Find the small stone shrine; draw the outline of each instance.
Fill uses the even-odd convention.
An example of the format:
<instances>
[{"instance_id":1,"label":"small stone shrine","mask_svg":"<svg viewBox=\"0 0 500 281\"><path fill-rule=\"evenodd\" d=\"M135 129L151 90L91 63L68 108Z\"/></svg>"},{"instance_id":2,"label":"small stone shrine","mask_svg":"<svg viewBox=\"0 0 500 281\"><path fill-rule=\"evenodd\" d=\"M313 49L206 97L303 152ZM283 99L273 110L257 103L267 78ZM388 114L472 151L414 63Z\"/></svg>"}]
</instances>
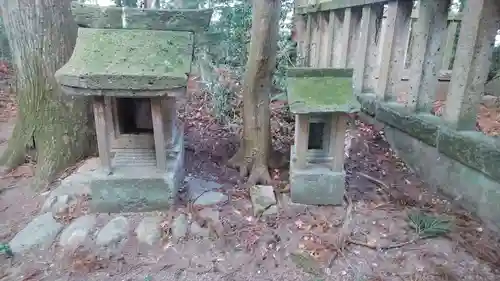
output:
<instances>
[{"instance_id":1,"label":"small stone shrine","mask_svg":"<svg viewBox=\"0 0 500 281\"><path fill-rule=\"evenodd\" d=\"M92 195L90 206L93 212L107 212L147 211L169 208L184 178L184 162L183 126L178 120L176 100L186 93L187 82L191 67L194 44L194 33L203 31L209 26L212 10L165 10L113 7L103 7L72 2L72 12L79 27L75 48L70 59L55 75L65 94L72 96L84 96L92 99L101 169L95 173L90 184Z\"/></svg>"},{"instance_id":2,"label":"small stone shrine","mask_svg":"<svg viewBox=\"0 0 500 281\"><path fill-rule=\"evenodd\" d=\"M352 81L353 69L337 69L329 68L325 69L311 68L290 68L288 72L288 101L290 110L295 116L295 142L291 149L290 182L291 200L296 203L315 205L337 205L342 204L345 191L344 151L348 114L359 111L360 106L353 93Z\"/></svg>"}]
</instances>

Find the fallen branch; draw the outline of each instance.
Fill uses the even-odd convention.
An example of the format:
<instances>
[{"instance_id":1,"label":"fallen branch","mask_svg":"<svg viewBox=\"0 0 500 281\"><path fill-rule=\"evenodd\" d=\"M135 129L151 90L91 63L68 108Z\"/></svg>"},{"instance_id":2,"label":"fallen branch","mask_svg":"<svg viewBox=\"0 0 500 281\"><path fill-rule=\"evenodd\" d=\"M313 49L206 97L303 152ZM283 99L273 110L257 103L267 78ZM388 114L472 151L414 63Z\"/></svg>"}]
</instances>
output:
<instances>
[{"instance_id":1,"label":"fallen branch","mask_svg":"<svg viewBox=\"0 0 500 281\"><path fill-rule=\"evenodd\" d=\"M383 246L368 244L368 243L355 240L351 239L348 239L347 243L351 244L365 247L374 250L380 251L398 248L400 248L407 245L413 244L421 240L425 239L425 237L417 237L419 238L412 239L408 241L390 245Z\"/></svg>"},{"instance_id":2,"label":"fallen branch","mask_svg":"<svg viewBox=\"0 0 500 281\"><path fill-rule=\"evenodd\" d=\"M366 174L362 172L357 172L357 174L373 182L381 187L382 187L387 191L389 192L390 188L387 184L378 179Z\"/></svg>"},{"instance_id":3,"label":"fallen branch","mask_svg":"<svg viewBox=\"0 0 500 281\"><path fill-rule=\"evenodd\" d=\"M335 247L336 251L330 259L328 263L328 268L331 268L335 259L337 258L338 254L342 252L345 248L345 245L349 242L351 233L350 224L352 220L353 205L351 200L346 194L345 196L347 203L346 212L341 225L339 233L335 236L334 241L330 242L331 246Z\"/></svg>"}]
</instances>

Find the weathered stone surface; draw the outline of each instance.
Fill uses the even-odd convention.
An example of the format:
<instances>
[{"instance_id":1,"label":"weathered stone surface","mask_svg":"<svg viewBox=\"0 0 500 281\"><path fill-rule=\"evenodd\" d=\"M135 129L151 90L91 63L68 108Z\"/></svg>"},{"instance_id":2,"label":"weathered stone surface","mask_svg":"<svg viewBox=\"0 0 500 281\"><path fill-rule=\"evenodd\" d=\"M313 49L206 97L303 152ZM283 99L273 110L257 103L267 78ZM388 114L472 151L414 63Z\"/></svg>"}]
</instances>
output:
<instances>
[{"instance_id":1,"label":"weathered stone surface","mask_svg":"<svg viewBox=\"0 0 500 281\"><path fill-rule=\"evenodd\" d=\"M370 116L375 116L376 114L377 109L376 94L364 93L357 96L358 101L361 103L361 110L366 114Z\"/></svg>"},{"instance_id":2,"label":"weathered stone surface","mask_svg":"<svg viewBox=\"0 0 500 281\"><path fill-rule=\"evenodd\" d=\"M301 213L305 211L307 207L307 205L293 202L292 201L289 194L281 193L278 196L278 205L280 209L288 213L292 213L296 214Z\"/></svg>"},{"instance_id":3,"label":"weathered stone surface","mask_svg":"<svg viewBox=\"0 0 500 281\"><path fill-rule=\"evenodd\" d=\"M52 213L46 213L39 216L34 219L9 242L10 247L14 253L19 253L36 248L44 249L48 248L52 244L63 227L63 225L59 223L53 218Z\"/></svg>"},{"instance_id":4,"label":"weathered stone surface","mask_svg":"<svg viewBox=\"0 0 500 281\"><path fill-rule=\"evenodd\" d=\"M190 232L192 236L197 237L201 237L203 238L208 237L210 236L210 232L208 228L201 227L198 223L194 221L194 222L191 223Z\"/></svg>"},{"instance_id":5,"label":"weathered stone surface","mask_svg":"<svg viewBox=\"0 0 500 281\"><path fill-rule=\"evenodd\" d=\"M277 205L277 201L275 196L273 187L266 185L267 186L261 185L255 185L250 188L250 196L253 208L253 212L254 216L269 215L276 214L278 210Z\"/></svg>"},{"instance_id":6,"label":"weathered stone surface","mask_svg":"<svg viewBox=\"0 0 500 281\"><path fill-rule=\"evenodd\" d=\"M96 225L96 217L93 215L86 215L76 219L67 227L63 230L59 239L59 244L64 247L75 248L84 243L91 233L93 229Z\"/></svg>"},{"instance_id":7,"label":"weathered stone surface","mask_svg":"<svg viewBox=\"0 0 500 281\"><path fill-rule=\"evenodd\" d=\"M212 191L208 191L210 192L206 192L199 197L194 203L194 205L203 206L208 206L217 204L228 201L228 196L220 192Z\"/></svg>"},{"instance_id":8,"label":"weathered stone surface","mask_svg":"<svg viewBox=\"0 0 500 281\"><path fill-rule=\"evenodd\" d=\"M435 146L438 133L439 123L441 123L439 117L429 114L412 115L405 111L405 107L403 104L393 103L383 103L378 105L376 115L378 119L409 134L410 135L417 138L430 145Z\"/></svg>"},{"instance_id":9,"label":"weathered stone surface","mask_svg":"<svg viewBox=\"0 0 500 281\"><path fill-rule=\"evenodd\" d=\"M487 175L497 180L500 180L500 145L494 138L487 136L480 132L459 132L447 129L444 126L440 131L438 142L438 148L440 152L470 167L482 172Z\"/></svg>"},{"instance_id":10,"label":"weathered stone surface","mask_svg":"<svg viewBox=\"0 0 500 281\"><path fill-rule=\"evenodd\" d=\"M353 69L339 69L327 68L323 69L301 68L290 68L287 73L288 89L288 102L290 107L290 111L295 114L302 114L324 112L341 112L352 113L360 110L360 105L353 93L352 82Z\"/></svg>"},{"instance_id":11,"label":"weathered stone surface","mask_svg":"<svg viewBox=\"0 0 500 281\"><path fill-rule=\"evenodd\" d=\"M384 129L387 140L398 156L427 183L445 194L470 211L476 214L486 222L500 230L500 208L498 202L500 194L500 183L492 178L477 170L473 169L446 155L439 152L437 148L428 145L423 142L404 133L392 127L388 126Z\"/></svg>"},{"instance_id":12,"label":"weathered stone surface","mask_svg":"<svg viewBox=\"0 0 500 281\"><path fill-rule=\"evenodd\" d=\"M110 177L107 179L95 180L91 183L92 193L92 198L90 202L90 207L93 212L108 212L112 213L131 212L143 212L163 209L167 209L172 204L174 193L171 186L165 181L161 175L147 178L147 174L142 178L139 177L135 179L114 177Z\"/></svg>"},{"instance_id":13,"label":"weathered stone surface","mask_svg":"<svg viewBox=\"0 0 500 281\"><path fill-rule=\"evenodd\" d=\"M116 246L126 239L128 237L129 225L127 218L121 216L113 219L106 224L99 232L97 236L96 241L97 245L102 246Z\"/></svg>"},{"instance_id":14,"label":"weathered stone surface","mask_svg":"<svg viewBox=\"0 0 500 281\"><path fill-rule=\"evenodd\" d=\"M78 174L82 174L95 171L99 169L100 165L100 159L97 157L91 157L84 161L84 163L77 169L76 173Z\"/></svg>"},{"instance_id":15,"label":"weathered stone surface","mask_svg":"<svg viewBox=\"0 0 500 281\"><path fill-rule=\"evenodd\" d=\"M42 207L42 212L51 212L55 213L62 209L67 208L70 204L70 202L72 198L73 197L67 194L63 194L65 195L53 196L49 196L44 203Z\"/></svg>"},{"instance_id":16,"label":"weathered stone surface","mask_svg":"<svg viewBox=\"0 0 500 281\"><path fill-rule=\"evenodd\" d=\"M160 224L164 218L161 217L145 217L139 224L136 229L135 232L139 241L146 244L153 245L159 242L162 237L162 230Z\"/></svg>"},{"instance_id":17,"label":"weathered stone surface","mask_svg":"<svg viewBox=\"0 0 500 281\"><path fill-rule=\"evenodd\" d=\"M59 185L53 190L49 194L48 199L56 196L67 195L74 198L82 195L86 195L91 194L91 190L89 185L91 178L88 174L83 174L75 173L62 180Z\"/></svg>"},{"instance_id":18,"label":"weathered stone surface","mask_svg":"<svg viewBox=\"0 0 500 281\"><path fill-rule=\"evenodd\" d=\"M72 12L78 25L92 28L127 29L160 30L197 31L204 31L209 25L212 13L212 9L170 10L147 9L124 7L102 7L95 5L90 5L79 3L74 1L71 7Z\"/></svg>"},{"instance_id":19,"label":"weathered stone surface","mask_svg":"<svg viewBox=\"0 0 500 281\"><path fill-rule=\"evenodd\" d=\"M173 222L171 229L172 237L173 238L175 242L177 242L182 239L185 238L189 227L188 222L187 216L184 214L180 214Z\"/></svg>"},{"instance_id":20,"label":"weathered stone surface","mask_svg":"<svg viewBox=\"0 0 500 281\"><path fill-rule=\"evenodd\" d=\"M198 212L198 215L202 218L208 220L208 219L213 221L214 222L218 222L220 219L220 214L218 210L215 210L211 208L204 208Z\"/></svg>"},{"instance_id":21,"label":"weathered stone surface","mask_svg":"<svg viewBox=\"0 0 500 281\"><path fill-rule=\"evenodd\" d=\"M186 180L187 186L187 191L190 199L193 200L195 199L203 193L209 191L215 191L219 190L222 186L222 185L216 182L211 181L207 181L202 179L192 177L188 177L184 180Z\"/></svg>"},{"instance_id":22,"label":"weathered stone surface","mask_svg":"<svg viewBox=\"0 0 500 281\"><path fill-rule=\"evenodd\" d=\"M345 191L345 173L333 172L330 169L323 166L318 166L312 165L306 169L297 169L294 164L294 161L291 161L290 170L290 188L291 198L294 203L297 203L311 205L340 205L342 204ZM295 159L294 151L294 147L292 147L291 154L291 159Z\"/></svg>"},{"instance_id":23,"label":"weathered stone surface","mask_svg":"<svg viewBox=\"0 0 500 281\"><path fill-rule=\"evenodd\" d=\"M67 63L56 72L55 76L60 84L70 87L90 89L125 90L129 91L138 90L166 90L186 86L187 80L187 75L190 71L192 58L193 34L186 32L139 30L93 29L80 27L73 55ZM135 50L142 50L146 56L129 56Z\"/></svg>"}]
</instances>

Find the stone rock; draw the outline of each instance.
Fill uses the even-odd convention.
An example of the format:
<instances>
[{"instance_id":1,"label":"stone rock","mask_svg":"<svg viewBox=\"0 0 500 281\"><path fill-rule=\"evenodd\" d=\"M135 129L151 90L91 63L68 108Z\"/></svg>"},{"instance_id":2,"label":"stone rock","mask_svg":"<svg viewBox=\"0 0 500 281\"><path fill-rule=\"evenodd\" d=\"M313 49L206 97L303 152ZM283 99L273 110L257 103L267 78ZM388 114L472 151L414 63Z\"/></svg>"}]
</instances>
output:
<instances>
[{"instance_id":1,"label":"stone rock","mask_svg":"<svg viewBox=\"0 0 500 281\"><path fill-rule=\"evenodd\" d=\"M294 215L305 212L307 207L307 205L292 202L292 201L289 195L282 192L279 196L278 202L279 208L283 210L289 214L290 215Z\"/></svg>"},{"instance_id":2,"label":"stone rock","mask_svg":"<svg viewBox=\"0 0 500 281\"><path fill-rule=\"evenodd\" d=\"M209 191L204 193L200 196L198 198L194 203L194 205L203 206L208 206L217 204L228 201L228 196L220 192L214 191Z\"/></svg>"},{"instance_id":3,"label":"stone rock","mask_svg":"<svg viewBox=\"0 0 500 281\"><path fill-rule=\"evenodd\" d=\"M47 199L44 203L42 208L42 212L51 212L56 213L60 210L69 207L70 203L70 202L73 198L69 195L68 194L64 194L62 195L56 196L52 196L48 198Z\"/></svg>"},{"instance_id":4,"label":"stone rock","mask_svg":"<svg viewBox=\"0 0 500 281\"><path fill-rule=\"evenodd\" d=\"M484 85L484 92L488 95L496 96L500 97L500 76L498 76L494 78Z\"/></svg>"},{"instance_id":5,"label":"stone rock","mask_svg":"<svg viewBox=\"0 0 500 281\"><path fill-rule=\"evenodd\" d=\"M67 228L63 230L59 239L59 244L64 247L75 248L83 244L88 237L92 230L96 224L96 217L93 215L86 215L81 217L80 217L73 221Z\"/></svg>"},{"instance_id":6,"label":"stone rock","mask_svg":"<svg viewBox=\"0 0 500 281\"><path fill-rule=\"evenodd\" d=\"M77 174L73 174L62 180L56 188L51 191L46 202L51 198L60 196L65 195L69 195L70 199L78 197L78 196L91 194L91 190L89 184L91 178L87 175Z\"/></svg>"},{"instance_id":7,"label":"stone rock","mask_svg":"<svg viewBox=\"0 0 500 281\"><path fill-rule=\"evenodd\" d=\"M277 207L277 201L275 196L273 187L265 185L255 185L250 188L250 195L253 208L253 212L254 216L267 215L271 215L276 214L278 210Z\"/></svg>"},{"instance_id":8,"label":"stone rock","mask_svg":"<svg viewBox=\"0 0 500 281\"><path fill-rule=\"evenodd\" d=\"M210 232L208 228L201 227L197 222L192 222L190 229L190 232L192 236L196 237L200 237L204 238L205 237L209 237L210 233Z\"/></svg>"},{"instance_id":9,"label":"stone rock","mask_svg":"<svg viewBox=\"0 0 500 281\"><path fill-rule=\"evenodd\" d=\"M188 229L188 223L187 216L184 214L180 214L173 222L171 229L172 236L175 242L177 242L185 237L187 233Z\"/></svg>"},{"instance_id":10,"label":"stone rock","mask_svg":"<svg viewBox=\"0 0 500 281\"><path fill-rule=\"evenodd\" d=\"M135 232L140 243L144 243L149 245L153 245L159 242L162 236L162 231L160 225L163 219L160 217L145 217L139 224L136 229Z\"/></svg>"},{"instance_id":11,"label":"stone rock","mask_svg":"<svg viewBox=\"0 0 500 281\"><path fill-rule=\"evenodd\" d=\"M126 239L128 235L129 225L127 218L121 216L113 219L106 224L99 232L97 236L96 241L97 245L102 246L117 246L121 242Z\"/></svg>"},{"instance_id":12,"label":"stone rock","mask_svg":"<svg viewBox=\"0 0 500 281\"><path fill-rule=\"evenodd\" d=\"M55 220L52 215L52 213L46 213L39 216L34 219L10 241L9 245L14 253L21 253L28 250L36 248L44 249L50 247L63 227L63 225Z\"/></svg>"},{"instance_id":13,"label":"stone rock","mask_svg":"<svg viewBox=\"0 0 500 281\"><path fill-rule=\"evenodd\" d=\"M487 107L491 107L498 106L499 103L500 105L500 98L496 96L488 95L483 95L481 99L481 103L485 106Z\"/></svg>"},{"instance_id":14,"label":"stone rock","mask_svg":"<svg viewBox=\"0 0 500 281\"><path fill-rule=\"evenodd\" d=\"M199 216L204 219L209 219L213 221L214 222L218 222L220 218L220 215L218 210L215 210L211 208L205 208L198 212L198 214Z\"/></svg>"},{"instance_id":15,"label":"stone rock","mask_svg":"<svg viewBox=\"0 0 500 281\"><path fill-rule=\"evenodd\" d=\"M91 157L93 158L86 159L82 165L77 169L76 173L78 174L82 174L95 171L100 168L100 161L98 157Z\"/></svg>"},{"instance_id":16,"label":"stone rock","mask_svg":"<svg viewBox=\"0 0 500 281\"><path fill-rule=\"evenodd\" d=\"M186 178L187 187L187 191L190 199L193 200L197 198L205 192L212 191L216 191L222 187L222 185L216 182L211 181L207 181L202 179L190 177Z\"/></svg>"}]
</instances>

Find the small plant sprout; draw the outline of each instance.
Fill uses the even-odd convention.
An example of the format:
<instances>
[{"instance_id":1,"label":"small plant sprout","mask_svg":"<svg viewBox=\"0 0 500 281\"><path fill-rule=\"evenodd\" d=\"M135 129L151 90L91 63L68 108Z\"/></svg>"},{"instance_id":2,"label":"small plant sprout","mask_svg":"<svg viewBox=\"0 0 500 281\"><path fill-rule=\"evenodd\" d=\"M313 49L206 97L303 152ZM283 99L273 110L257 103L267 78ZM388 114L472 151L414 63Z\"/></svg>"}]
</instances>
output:
<instances>
[{"instance_id":1,"label":"small plant sprout","mask_svg":"<svg viewBox=\"0 0 500 281\"><path fill-rule=\"evenodd\" d=\"M419 238L422 239L436 237L444 235L450 231L452 224L450 220L429 215L425 214L421 212L417 212L408 215L409 222L411 227L415 230Z\"/></svg>"},{"instance_id":2,"label":"small plant sprout","mask_svg":"<svg viewBox=\"0 0 500 281\"><path fill-rule=\"evenodd\" d=\"M1 253L7 256L8 257L13 257L14 255L9 245L7 244L2 243L1 245L0 243L0 253Z\"/></svg>"}]
</instances>

